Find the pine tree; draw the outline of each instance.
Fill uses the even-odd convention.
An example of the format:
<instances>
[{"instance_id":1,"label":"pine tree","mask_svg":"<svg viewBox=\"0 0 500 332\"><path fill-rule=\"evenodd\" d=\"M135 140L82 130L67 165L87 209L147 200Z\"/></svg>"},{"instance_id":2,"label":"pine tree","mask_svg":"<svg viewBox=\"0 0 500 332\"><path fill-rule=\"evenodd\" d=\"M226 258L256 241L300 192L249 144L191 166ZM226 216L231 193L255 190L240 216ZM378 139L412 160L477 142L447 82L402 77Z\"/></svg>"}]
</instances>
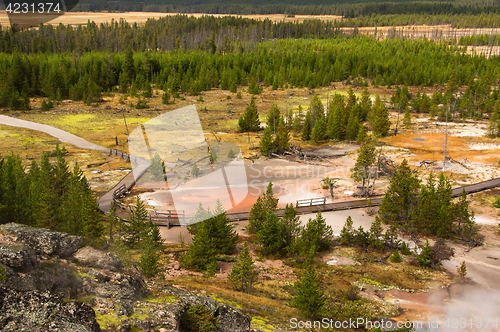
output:
<instances>
[{"instance_id":1,"label":"pine tree","mask_svg":"<svg viewBox=\"0 0 500 332\"><path fill-rule=\"evenodd\" d=\"M130 46L125 53L125 58L123 66L123 71L125 74L123 83L129 86L135 76L135 68L133 56L133 52L131 48Z\"/></svg>"},{"instance_id":2,"label":"pine tree","mask_svg":"<svg viewBox=\"0 0 500 332\"><path fill-rule=\"evenodd\" d=\"M333 117L332 127L330 129L330 136L332 139L341 140L343 139L343 132L345 128L344 126L343 115L343 109L345 108L341 107L338 106L334 108Z\"/></svg>"},{"instance_id":3,"label":"pine tree","mask_svg":"<svg viewBox=\"0 0 500 332\"><path fill-rule=\"evenodd\" d=\"M459 197L459 201L454 205L454 216L456 224L455 227L455 232L457 236L467 242L471 248L472 248L481 243L478 226L474 219L474 211L469 211L469 204L465 190L463 190Z\"/></svg>"},{"instance_id":4,"label":"pine tree","mask_svg":"<svg viewBox=\"0 0 500 332\"><path fill-rule=\"evenodd\" d=\"M375 134L379 135L383 137L387 136L389 132L390 126L389 115L388 111L381 100L378 94L372 108L373 116L373 121L372 126Z\"/></svg>"},{"instance_id":5,"label":"pine tree","mask_svg":"<svg viewBox=\"0 0 500 332\"><path fill-rule=\"evenodd\" d=\"M266 127L270 127L273 134L277 132L277 129L280 124L281 118L280 110L278 106L275 104L273 104L269 113L268 114L266 121Z\"/></svg>"},{"instance_id":6,"label":"pine tree","mask_svg":"<svg viewBox=\"0 0 500 332\"><path fill-rule=\"evenodd\" d=\"M149 170L152 176L153 180L158 181L163 181L164 179L164 173L163 164L160 155L156 152L151 162Z\"/></svg>"},{"instance_id":7,"label":"pine tree","mask_svg":"<svg viewBox=\"0 0 500 332\"><path fill-rule=\"evenodd\" d=\"M325 114L324 107L318 95L314 94L313 98L311 100L310 106L311 122L311 126L313 127L315 126L317 121L321 119L325 120Z\"/></svg>"},{"instance_id":8,"label":"pine tree","mask_svg":"<svg viewBox=\"0 0 500 332\"><path fill-rule=\"evenodd\" d=\"M400 263L402 260L400 253L398 249L395 249L392 254L390 258L391 262L396 263Z\"/></svg>"},{"instance_id":9,"label":"pine tree","mask_svg":"<svg viewBox=\"0 0 500 332\"><path fill-rule=\"evenodd\" d=\"M458 268L457 266L457 273L459 274L461 278L465 278L465 277L467 274L467 269L465 261L462 261L462 262Z\"/></svg>"},{"instance_id":10,"label":"pine tree","mask_svg":"<svg viewBox=\"0 0 500 332\"><path fill-rule=\"evenodd\" d=\"M451 195L452 193L452 188L449 180L445 177L442 171L437 184L436 193L438 204L438 217L434 224L430 226L433 232L433 233L441 237L447 237L451 236L452 231L453 213L453 207Z\"/></svg>"},{"instance_id":11,"label":"pine tree","mask_svg":"<svg viewBox=\"0 0 500 332\"><path fill-rule=\"evenodd\" d=\"M259 273L255 267L249 250L247 242L246 241L244 245L237 258L237 262L233 266L232 270L229 276L229 279L233 285L236 290L242 291L246 293L250 293L252 291L254 282L256 281Z\"/></svg>"},{"instance_id":12,"label":"pine tree","mask_svg":"<svg viewBox=\"0 0 500 332\"><path fill-rule=\"evenodd\" d=\"M323 250L328 248L332 244L333 238L333 231L330 225L327 225L325 220L320 211L318 211L314 219L309 218L309 220L306 225L302 230L301 239L301 246L303 251L308 251L312 248L315 248L317 250Z\"/></svg>"},{"instance_id":13,"label":"pine tree","mask_svg":"<svg viewBox=\"0 0 500 332\"><path fill-rule=\"evenodd\" d=\"M404 117L403 122L406 128L409 129L411 128L412 124L411 118L411 114L409 109L407 109L404 114Z\"/></svg>"},{"instance_id":14,"label":"pine tree","mask_svg":"<svg viewBox=\"0 0 500 332\"><path fill-rule=\"evenodd\" d=\"M355 140L358 134L359 130L359 119L357 114L358 113L353 110L354 111L351 111L347 125L346 132L346 139L349 140Z\"/></svg>"},{"instance_id":15,"label":"pine tree","mask_svg":"<svg viewBox=\"0 0 500 332\"><path fill-rule=\"evenodd\" d=\"M115 205L113 201L111 201L110 206L108 217L107 216L108 222L109 236L110 242L113 242L113 238L114 232L118 231L117 230L118 222L118 217L116 213L117 210Z\"/></svg>"},{"instance_id":16,"label":"pine tree","mask_svg":"<svg viewBox=\"0 0 500 332\"><path fill-rule=\"evenodd\" d=\"M222 205L218 199L214 209L210 210L208 207L206 211L200 204L195 217L195 221L201 219L202 221L196 224L196 227L190 227L188 230L194 234L193 241L185 255L181 259L181 265L188 269L199 271L211 271L216 263L215 256L219 254L230 254L234 251L238 237L233 226L230 222Z\"/></svg>"},{"instance_id":17,"label":"pine tree","mask_svg":"<svg viewBox=\"0 0 500 332\"><path fill-rule=\"evenodd\" d=\"M324 293L320 288L320 281L319 281L314 268L311 262L307 262L304 268L300 274L297 282L295 282L294 287L295 293L292 298L291 305L299 309L306 316L311 318L318 317L322 311L326 300Z\"/></svg>"},{"instance_id":18,"label":"pine tree","mask_svg":"<svg viewBox=\"0 0 500 332\"><path fill-rule=\"evenodd\" d=\"M162 96L162 103L167 105L171 103L170 99L171 97L171 95L168 90L165 90Z\"/></svg>"},{"instance_id":19,"label":"pine tree","mask_svg":"<svg viewBox=\"0 0 500 332\"><path fill-rule=\"evenodd\" d=\"M368 241L370 246L379 250L383 249L383 230L382 223L379 217L377 215L372 223L370 229L368 233Z\"/></svg>"},{"instance_id":20,"label":"pine tree","mask_svg":"<svg viewBox=\"0 0 500 332\"><path fill-rule=\"evenodd\" d=\"M50 109L46 101L44 100L43 99L40 110L43 112L46 112L50 110Z\"/></svg>"},{"instance_id":21,"label":"pine tree","mask_svg":"<svg viewBox=\"0 0 500 332\"><path fill-rule=\"evenodd\" d=\"M356 138L356 142L359 144L361 144L366 140L367 136L367 134L364 125L360 123L359 125L358 132Z\"/></svg>"},{"instance_id":22,"label":"pine tree","mask_svg":"<svg viewBox=\"0 0 500 332\"><path fill-rule=\"evenodd\" d=\"M161 237L158 225L154 224L153 222L149 221L147 228L143 234L141 240L141 253L139 265L143 274L149 277L155 276L159 271L160 251L162 244L164 241Z\"/></svg>"},{"instance_id":23,"label":"pine tree","mask_svg":"<svg viewBox=\"0 0 500 332\"><path fill-rule=\"evenodd\" d=\"M143 202L137 194L135 204L132 209L131 215L127 223L125 223L122 231L123 241L127 246L133 247L137 246L147 230L147 226L148 216L147 211Z\"/></svg>"},{"instance_id":24,"label":"pine tree","mask_svg":"<svg viewBox=\"0 0 500 332\"><path fill-rule=\"evenodd\" d=\"M372 167L375 161L375 147L371 139L366 139L362 144L359 150L357 159L354 167L351 171L352 173L351 177L356 181L362 181L362 191L361 196L366 196L370 193L365 187L370 185L369 181L372 176Z\"/></svg>"},{"instance_id":25,"label":"pine tree","mask_svg":"<svg viewBox=\"0 0 500 332\"><path fill-rule=\"evenodd\" d=\"M343 245L352 245L354 240L355 232L355 230L353 226L353 221L350 215L347 219L342 229L339 236L339 242Z\"/></svg>"},{"instance_id":26,"label":"pine tree","mask_svg":"<svg viewBox=\"0 0 500 332\"><path fill-rule=\"evenodd\" d=\"M247 107L244 113L240 118L238 123L240 128L240 132L257 131L261 130L260 125L259 117L254 97L252 95L250 102Z\"/></svg>"},{"instance_id":27,"label":"pine tree","mask_svg":"<svg viewBox=\"0 0 500 332\"><path fill-rule=\"evenodd\" d=\"M301 140L304 141L309 141L311 138L312 125L311 124L311 117L310 112L309 110L306 114L306 116L303 125L301 135Z\"/></svg>"},{"instance_id":28,"label":"pine tree","mask_svg":"<svg viewBox=\"0 0 500 332\"><path fill-rule=\"evenodd\" d=\"M261 245L261 250L264 255L279 256L282 254L285 248L285 244L283 240L282 232L282 228L279 221L277 216L273 211L267 210L265 216L265 220L257 234L258 243Z\"/></svg>"},{"instance_id":29,"label":"pine tree","mask_svg":"<svg viewBox=\"0 0 500 332\"><path fill-rule=\"evenodd\" d=\"M311 138L315 143L318 143L326 139L326 135L327 133L325 119L321 116L316 122L313 129L312 133Z\"/></svg>"},{"instance_id":30,"label":"pine tree","mask_svg":"<svg viewBox=\"0 0 500 332\"><path fill-rule=\"evenodd\" d=\"M428 240L426 240L426 244L423 247L421 251L417 256L417 262L418 262L420 266L426 267L430 267L431 265L432 252L432 248L431 248Z\"/></svg>"},{"instance_id":31,"label":"pine tree","mask_svg":"<svg viewBox=\"0 0 500 332\"><path fill-rule=\"evenodd\" d=\"M361 110L360 117L362 121L366 121L371 110L372 104L369 92L367 88L365 88L362 94L361 99L359 104L361 108Z\"/></svg>"},{"instance_id":32,"label":"pine tree","mask_svg":"<svg viewBox=\"0 0 500 332\"><path fill-rule=\"evenodd\" d=\"M413 216L414 220L413 223L412 228L417 228L420 232L424 231L435 234L434 226L439 218L439 211L440 205L435 188L435 180L432 171L429 175L426 185L421 187L418 199L418 204L415 212Z\"/></svg>"},{"instance_id":33,"label":"pine tree","mask_svg":"<svg viewBox=\"0 0 500 332\"><path fill-rule=\"evenodd\" d=\"M275 151L280 154L289 149L290 134L284 122L283 117L281 117L279 125L277 129L276 137L274 145L275 145Z\"/></svg>"},{"instance_id":34,"label":"pine tree","mask_svg":"<svg viewBox=\"0 0 500 332\"><path fill-rule=\"evenodd\" d=\"M272 130L268 125L265 129L260 141L259 148L262 155L267 156L274 150L274 143Z\"/></svg>"},{"instance_id":35,"label":"pine tree","mask_svg":"<svg viewBox=\"0 0 500 332\"><path fill-rule=\"evenodd\" d=\"M246 230L250 233L256 234L262 227L267 218L267 212L270 211L274 213L277 209L278 199L274 198L273 184L270 182L267 187L266 192L258 198L256 202L252 207L249 213L249 222Z\"/></svg>"},{"instance_id":36,"label":"pine tree","mask_svg":"<svg viewBox=\"0 0 500 332\"><path fill-rule=\"evenodd\" d=\"M406 159L405 159L396 169L391 179L389 186L383 199L382 200L378 213L383 223L389 224L393 224L397 226L408 227L412 217L412 214L417 204L417 197L420 187L420 181L416 175L411 170Z\"/></svg>"},{"instance_id":37,"label":"pine tree","mask_svg":"<svg viewBox=\"0 0 500 332\"><path fill-rule=\"evenodd\" d=\"M301 234L300 219L298 215L297 217L297 212L292 204L287 204L284 210L283 216L280 220L282 231L281 230L282 235L283 245L289 255L297 250L296 246L300 232Z\"/></svg>"},{"instance_id":38,"label":"pine tree","mask_svg":"<svg viewBox=\"0 0 500 332\"><path fill-rule=\"evenodd\" d=\"M191 175L194 177L198 177L200 170L197 165L198 164L194 163L191 170Z\"/></svg>"}]
</instances>

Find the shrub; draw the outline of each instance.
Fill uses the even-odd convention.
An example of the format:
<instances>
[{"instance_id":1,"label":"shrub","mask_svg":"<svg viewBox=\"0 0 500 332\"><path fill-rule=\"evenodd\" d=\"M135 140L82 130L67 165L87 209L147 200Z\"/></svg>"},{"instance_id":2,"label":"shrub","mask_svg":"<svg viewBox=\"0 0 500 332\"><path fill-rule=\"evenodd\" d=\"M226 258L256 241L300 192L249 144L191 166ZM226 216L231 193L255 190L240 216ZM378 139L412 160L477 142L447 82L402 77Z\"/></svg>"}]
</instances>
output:
<instances>
[{"instance_id":1,"label":"shrub","mask_svg":"<svg viewBox=\"0 0 500 332\"><path fill-rule=\"evenodd\" d=\"M394 250L390 258L391 262L395 263L399 263L403 260L402 259L401 257L398 249Z\"/></svg>"},{"instance_id":2,"label":"shrub","mask_svg":"<svg viewBox=\"0 0 500 332\"><path fill-rule=\"evenodd\" d=\"M200 304L196 304L191 306L183 313L181 317L180 328L181 331L190 332L215 332L219 331L217 327L217 322L216 318L212 315L211 311L207 309L204 305Z\"/></svg>"}]
</instances>

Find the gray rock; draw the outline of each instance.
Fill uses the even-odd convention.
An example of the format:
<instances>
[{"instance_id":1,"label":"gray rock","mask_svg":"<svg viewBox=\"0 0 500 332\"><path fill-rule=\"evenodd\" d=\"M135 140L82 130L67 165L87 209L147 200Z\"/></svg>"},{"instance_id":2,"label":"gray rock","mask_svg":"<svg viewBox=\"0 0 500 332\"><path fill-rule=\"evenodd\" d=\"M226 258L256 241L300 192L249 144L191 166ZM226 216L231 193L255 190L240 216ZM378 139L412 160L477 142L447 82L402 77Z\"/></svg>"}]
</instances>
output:
<instances>
[{"instance_id":1,"label":"gray rock","mask_svg":"<svg viewBox=\"0 0 500 332\"><path fill-rule=\"evenodd\" d=\"M70 331L93 332L101 331L99 325L96 320L94 311L86 304L74 302L66 303L56 296L48 292L41 292L35 291L21 292L10 289L0 288L0 331L31 331L35 332L42 331Z\"/></svg>"},{"instance_id":2,"label":"gray rock","mask_svg":"<svg viewBox=\"0 0 500 332\"><path fill-rule=\"evenodd\" d=\"M8 266L18 271L26 271L36 266L37 262L37 258L35 253L30 247L23 245L0 244L0 263L4 265Z\"/></svg>"},{"instance_id":3,"label":"gray rock","mask_svg":"<svg viewBox=\"0 0 500 332\"><path fill-rule=\"evenodd\" d=\"M126 319L122 321L118 328L118 331L121 332L130 332L132 328L132 326L130 320Z\"/></svg>"},{"instance_id":4,"label":"gray rock","mask_svg":"<svg viewBox=\"0 0 500 332\"><path fill-rule=\"evenodd\" d=\"M221 332L245 332L250 330L251 321L251 317L245 314L240 310L231 306L225 304L221 304L217 310L217 320L218 326Z\"/></svg>"},{"instance_id":5,"label":"gray rock","mask_svg":"<svg viewBox=\"0 0 500 332\"><path fill-rule=\"evenodd\" d=\"M78 250L73 256L78 262L87 266L88 266L115 271L123 269L122 261L118 256L110 253L105 253L99 250L97 250L89 246L87 246Z\"/></svg>"},{"instance_id":6,"label":"gray rock","mask_svg":"<svg viewBox=\"0 0 500 332\"><path fill-rule=\"evenodd\" d=\"M129 317L133 314L134 310L133 304L131 300L120 300L115 303L115 311L120 315L128 316Z\"/></svg>"},{"instance_id":7,"label":"gray rock","mask_svg":"<svg viewBox=\"0 0 500 332\"><path fill-rule=\"evenodd\" d=\"M212 315L215 315L218 306L218 302L208 297L195 295L194 294L191 294L187 295L183 295L179 297L181 301L181 303L183 303L188 306L197 305L195 304L200 304L204 305L204 307L212 312Z\"/></svg>"},{"instance_id":8,"label":"gray rock","mask_svg":"<svg viewBox=\"0 0 500 332\"><path fill-rule=\"evenodd\" d=\"M78 236L72 236L65 233L51 231L47 229L38 228L34 228L27 226L14 223L9 223L0 226L0 230L17 237L17 242L24 242L34 250L39 255L58 256L63 258L71 255L76 252L83 242L83 238Z\"/></svg>"},{"instance_id":9,"label":"gray rock","mask_svg":"<svg viewBox=\"0 0 500 332\"><path fill-rule=\"evenodd\" d=\"M61 296L68 292L63 289L69 285L69 280L66 268L63 266L56 264L49 264L46 263L38 266L38 267L22 273L10 268L5 271L6 276L5 287L18 291L32 291L36 290L41 291L52 291L57 293Z\"/></svg>"}]
</instances>

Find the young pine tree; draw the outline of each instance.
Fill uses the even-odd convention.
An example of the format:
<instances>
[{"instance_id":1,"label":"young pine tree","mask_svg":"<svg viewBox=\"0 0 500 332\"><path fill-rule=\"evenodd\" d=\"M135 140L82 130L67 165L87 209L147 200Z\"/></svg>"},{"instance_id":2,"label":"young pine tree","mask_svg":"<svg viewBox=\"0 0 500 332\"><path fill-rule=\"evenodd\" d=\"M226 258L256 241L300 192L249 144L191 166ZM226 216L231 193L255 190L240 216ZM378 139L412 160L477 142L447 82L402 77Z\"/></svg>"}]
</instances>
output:
<instances>
[{"instance_id":1,"label":"young pine tree","mask_svg":"<svg viewBox=\"0 0 500 332\"><path fill-rule=\"evenodd\" d=\"M319 316L323 309L326 299L323 292L320 287L321 284L317 276L311 261L307 259L305 266L301 272L298 280L294 285L295 293L292 298L291 305L299 309L303 314L309 318L314 318Z\"/></svg>"},{"instance_id":2,"label":"young pine tree","mask_svg":"<svg viewBox=\"0 0 500 332\"><path fill-rule=\"evenodd\" d=\"M136 202L133 208L132 207L132 212L128 222L123 224L122 235L124 244L130 247L136 247L144 236L145 232L147 232L147 226L148 216L147 211L143 202L137 194L136 198Z\"/></svg>"},{"instance_id":3,"label":"young pine tree","mask_svg":"<svg viewBox=\"0 0 500 332\"><path fill-rule=\"evenodd\" d=\"M412 123L410 110L408 109L407 109L404 114L403 122L406 128L409 129L412 127Z\"/></svg>"},{"instance_id":4,"label":"young pine tree","mask_svg":"<svg viewBox=\"0 0 500 332\"><path fill-rule=\"evenodd\" d=\"M273 129L268 126L264 129L264 132L261 138L259 146L260 151L263 156L268 156L274 149L274 143L272 130Z\"/></svg>"},{"instance_id":5,"label":"young pine tree","mask_svg":"<svg viewBox=\"0 0 500 332\"><path fill-rule=\"evenodd\" d=\"M254 97L252 95L250 102L247 107L244 113L240 118L238 122L241 132L254 131L260 131L260 124L259 117Z\"/></svg>"},{"instance_id":6,"label":"young pine tree","mask_svg":"<svg viewBox=\"0 0 500 332\"><path fill-rule=\"evenodd\" d=\"M150 221L148 224L148 228L143 234L141 241L141 253L139 265L143 274L148 277L152 277L156 275L159 271L160 265L160 251L163 241L160 234L158 226Z\"/></svg>"},{"instance_id":7,"label":"young pine tree","mask_svg":"<svg viewBox=\"0 0 500 332\"><path fill-rule=\"evenodd\" d=\"M371 139L366 139L361 145L358 154L354 168L351 169L352 173L351 177L357 182L362 181L362 191L361 196L368 196L368 191L365 187L370 184L366 182L373 176L371 173L371 168L375 162L375 148L374 144Z\"/></svg>"},{"instance_id":8,"label":"young pine tree","mask_svg":"<svg viewBox=\"0 0 500 332\"><path fill-rule=\"evenodd\" d=\"M311 116L309 110L306 114L306 116L302 127L301 138L302 141L309 141L311 138L312 127L311 120Z\"/></svg>"},{"instance_id":9,"label":"young pine tree","mask_svg":"<svg viewBox=\"0 0 500 332\"><path fill-rule=\"evenodd\" d=\"M406 159L396 168L396 169L392 177L388 188L379 208L378 214L384 224L393 224L399 227L407 228L413 216L413 212L416 206L420 187L420 181L410 168Z\"/></svg>"},{"instance_id":10,"label":"young pine tree","mask_svg":"<svg viewBox=\"0 0 500 332\"><path fill-rule=\"evenodd\" d=\"M267 187L266 192L258 198L256 202L252 207L249 213L249 223L247 227L247 230L249 233L256 234L262 227L267 218L267 212L270 211L274 213L277 209L278 199L274 198L273 184L270 182Z\"/></svg>"},{"instance_id":11,"label":"young pine tree","mask_svg":"<svg viewBox=\"0 0 500 332\"><path fill-rule=\"evenodd\" d=\"M246 241L243 247L237 258L237 262L233 266L232 270L229 276L229 279L233 285L236 290L242 291L246 293L250 293L252 291L254 282L255 282L259 273L255 267L249 250L247 242Z\"/></svg>"},{"instance_id":12,"label":"young pine tree","mask_svg":"<svg viewBox=\"0 0 500 332\"><path fill-rule=\"evenodd\" d=\"M315 248L317 250L323 250L328 248L332 244L333 238L333 231L331 226L327 225L325 219L322 215L320 211L318 211L315 218L313 219L310 218L306 225L302 230L301 239L301 244L302 250L308 252L311 248Z\"/></svg>"},{"instance_id":13,"label":"young pine tree","mask_svg":"<svg viewBox=\"0 0 500 332\"><path fill-rule=\"evenodd\" d=\"M352 245L354 240L355 234L355 230L353 226L353 221L350 215L347 219L342 229L339 236L339 242L343 245Z\"/></svg>"},{"instance_id":14,"label":"young pine tree","mask_svg":"<svg viewBox=\"0 0 500 332\"><path fill-rule=\"evenodd\" d=\"M265 220L260 230L258 231L257 236L258 242L261 246L261 250L264 255L275 256L281 256L284 252L286 246L283 240L282 232L283 230L276 214L272 211L268 210L266 214Z\"/></svg>"}]
</instances>

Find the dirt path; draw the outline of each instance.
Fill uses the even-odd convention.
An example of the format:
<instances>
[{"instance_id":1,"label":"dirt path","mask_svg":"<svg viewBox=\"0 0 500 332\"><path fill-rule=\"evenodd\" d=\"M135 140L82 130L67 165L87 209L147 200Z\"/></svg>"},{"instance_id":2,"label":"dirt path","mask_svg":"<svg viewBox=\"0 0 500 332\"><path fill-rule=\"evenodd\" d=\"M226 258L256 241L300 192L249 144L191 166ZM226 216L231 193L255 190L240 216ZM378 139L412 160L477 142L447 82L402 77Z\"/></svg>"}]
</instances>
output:
<instances>
[{"instance_id":1,"label":"dirt path","mask_svg":"<svg viewBox=\"0 0 500 332\"><path fill-rule=\"evenodd\" d=\"M82 138L60 129L47 125L24 120L14 118L3 115L0 115L0 124L17 127L20 127L43 132L48 134L57 138L62 142L71 144L79 148L84 149L98 150L99 151L109 153L109 149L105 147L89 142Z\"/></svg>"},{"instance_id":2,"label":"dirt path","mask_svg":"<svg viewBox=\"0 0 500 332\"><path fill-rule=\"evenodd\" d=\"M104 153L110 153L110 149L90 142L73 134L57 128L47 125L0 115L0 124L17 127L20 127L43 132L55 137L64 143L68 143L82 149L87 149L100 151ZM98 199L98 202L100 210L106 213L109 211L110 203L112 200L112 195L115 189L123 185L130 189L135 183L135 179L140 177L148 168L150 164L149 162L141 158L136 158L132 156L136 164L136 167L119 181L112 189ZM127 154L123 152L122 157L127 158Z\"/></svg>"}]
</instances>

